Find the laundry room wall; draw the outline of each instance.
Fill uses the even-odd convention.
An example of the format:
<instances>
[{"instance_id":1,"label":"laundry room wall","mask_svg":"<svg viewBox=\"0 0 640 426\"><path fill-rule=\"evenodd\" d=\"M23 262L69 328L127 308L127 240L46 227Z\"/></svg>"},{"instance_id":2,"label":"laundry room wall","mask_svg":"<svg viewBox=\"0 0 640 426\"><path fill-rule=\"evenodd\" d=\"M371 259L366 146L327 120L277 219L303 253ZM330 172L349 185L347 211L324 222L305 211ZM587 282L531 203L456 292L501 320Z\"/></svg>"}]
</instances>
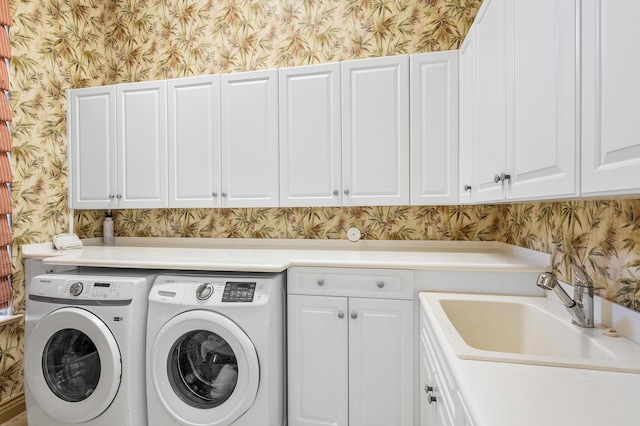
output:
<instances>
[{"instance_id":1,"label":"laundry room wall","mask_svg":"<svg viewBox=\"0 0 640 426\"><path fill-rule=\"evenodd\" d=\"M24 312L24 275L19 253L22 244L43 242L68 228L67 190L66 89L205 74L233 72L457 48L471 24L482 1L478 0L315 0L75 0L67 3L54 0L11 0L14 23L10 30L13 55L11 63L13 124L15 311ZM638 268L640 264L640 202L636 200L606 200L471 206L311 208L287 209L178 209L116 211L115 216L116 236L164 236L211 238L345 238L345 229L354 224L364 230L365 239L499 240L552 253L559 272L568 258L584 263L596 279L601 295L640 311ZM22 331L20 325L0 330L0 353L6 353L0 365L0 401L22 392ZM76 211L76 231L83 237L100 236L103 211Z\"/></svg>"}]
</instances>

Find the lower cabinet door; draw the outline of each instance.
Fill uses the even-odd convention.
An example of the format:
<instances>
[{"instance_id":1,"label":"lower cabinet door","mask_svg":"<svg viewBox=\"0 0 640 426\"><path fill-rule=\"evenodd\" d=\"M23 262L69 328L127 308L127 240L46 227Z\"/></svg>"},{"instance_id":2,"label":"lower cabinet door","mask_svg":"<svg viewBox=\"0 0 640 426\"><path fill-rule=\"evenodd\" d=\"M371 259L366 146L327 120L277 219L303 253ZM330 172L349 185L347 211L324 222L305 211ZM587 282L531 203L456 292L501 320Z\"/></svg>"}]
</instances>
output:
<instances>
[{"instance_id":1,"label":"lower cabinet door","mask_svg":"<svg viewBox=\"0 0 640 426\"><path fill-rule=\"evenodd\" d=\"M349 426L365 426L414 425L414 399L413 362L414 364L413 302L409 300L375 299L355 298L351 297L349 304Z\"/></svg>"},{"instance_id":2,"label":"lower cabinet door","mask_svg":"<svg viewBox=\"0 0 640 426\"><path fill-rule=\"evenodd\" d=\"M348 299L343 297L288 295L288 425L293 426L323 426L327 425L348 426L348 331L347 316Z\"/></svg>"}]
</instances>

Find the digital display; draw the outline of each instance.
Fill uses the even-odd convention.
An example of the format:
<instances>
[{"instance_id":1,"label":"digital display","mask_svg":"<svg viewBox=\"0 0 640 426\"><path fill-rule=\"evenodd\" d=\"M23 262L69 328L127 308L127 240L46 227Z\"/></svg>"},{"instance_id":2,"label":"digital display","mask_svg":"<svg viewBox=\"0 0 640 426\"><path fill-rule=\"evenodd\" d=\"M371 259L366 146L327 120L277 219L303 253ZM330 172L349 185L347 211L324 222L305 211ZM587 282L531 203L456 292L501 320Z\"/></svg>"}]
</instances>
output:
<instances>
[{"instance_id":1,"label":"digital display","mask_svg":"<svg viewBox=\"0 0 640 426\"><path fill-rule=\"evenodd\" d=\"M94 287L96 287L109 288L111 284L109 283L102 283L96 282L95 284L94 282Z\"/></svg>"},{"instance_id":2,"label":"digital display","mask_svg":"<svg viewBox=\"0 0 640 426\"><path fill-rule=\"evenodd\" d=\"M256 286L256 282L226 282L225 287L222 298L222 302L252 302L254 295Z\"/></svg>"}]
</instances>

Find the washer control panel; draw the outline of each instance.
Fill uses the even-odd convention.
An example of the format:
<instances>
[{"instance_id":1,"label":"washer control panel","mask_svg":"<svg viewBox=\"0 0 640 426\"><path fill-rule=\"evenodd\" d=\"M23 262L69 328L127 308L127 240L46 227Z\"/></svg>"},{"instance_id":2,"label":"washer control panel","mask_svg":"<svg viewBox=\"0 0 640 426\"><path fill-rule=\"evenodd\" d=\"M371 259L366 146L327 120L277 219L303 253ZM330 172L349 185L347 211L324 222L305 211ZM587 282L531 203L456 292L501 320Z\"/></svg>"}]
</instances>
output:
<instances>
[{"instance_id":1,"label":"washer control panel","mask_svg":"<svg viewBox=\"0 0 640 426\"><path fill-rule=\"evenodd\" d=\"M222 297L222 302L251 302L253 301L256 288L256 282L226 282L224 290Z\"/></svg>"}]
</instances>

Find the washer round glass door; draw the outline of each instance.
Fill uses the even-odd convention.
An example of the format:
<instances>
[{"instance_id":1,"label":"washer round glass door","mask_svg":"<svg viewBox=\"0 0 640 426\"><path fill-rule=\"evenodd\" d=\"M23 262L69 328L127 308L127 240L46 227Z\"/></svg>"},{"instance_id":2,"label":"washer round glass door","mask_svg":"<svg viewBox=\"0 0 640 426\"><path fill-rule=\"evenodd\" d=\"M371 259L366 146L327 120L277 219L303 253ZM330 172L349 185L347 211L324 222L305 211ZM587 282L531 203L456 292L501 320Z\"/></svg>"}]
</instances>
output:
<instances>
[{"instance_id":1,"label":"washer round glass door","mask_svg":"<svg viewBox=\"0 0 640 426\"><path fill-rule=\"evenodd\" d=\"M234 322L221 314L211 311L195 310L180 314L170 320L163 326L155 337L150 354L150 370L154 390L164 408L178 423L196 426L225 426L230 425L251 407L256 397L260 374L257 354L254 345L244 331Z\"/></svg>"},{"instance_id":2,"label":"washer round glass door","mask_svg":"<svg viewBox=\"0 0 640 426\"><path fill-rule=\"evenodd\" d=\"M32 331L25 345L25 376L31 393L43 411L62 422L80 423L96 418L108 408L117 394L122 370L120 352L116 341L110 330L96 315L83 309L67 307L55 311L41 319Z\"/></svg>"}]
</instances>

